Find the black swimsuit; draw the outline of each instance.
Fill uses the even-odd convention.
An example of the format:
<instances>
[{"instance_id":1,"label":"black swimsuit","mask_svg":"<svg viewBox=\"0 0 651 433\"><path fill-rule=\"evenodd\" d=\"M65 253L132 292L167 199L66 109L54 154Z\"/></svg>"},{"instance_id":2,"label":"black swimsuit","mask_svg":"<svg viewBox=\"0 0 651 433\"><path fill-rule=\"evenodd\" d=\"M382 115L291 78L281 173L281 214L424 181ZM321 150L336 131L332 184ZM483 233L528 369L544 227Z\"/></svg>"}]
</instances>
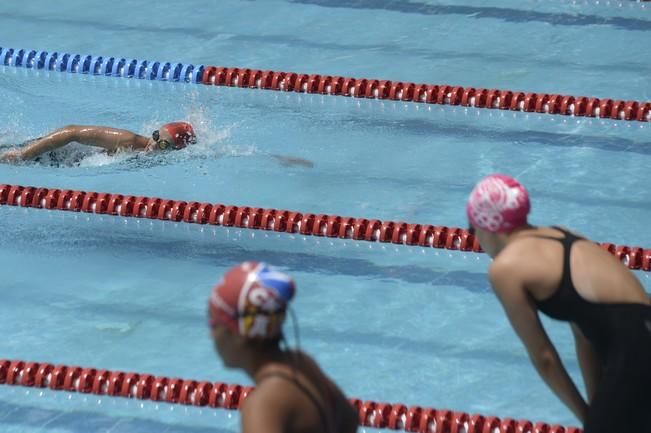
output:
<instances>
[{"instance_id":1,"label":"black swimsuit","mask_svg":"<svg viewBox=\"0 0 651 433\"><path fill-rule=\"evenodd\" d=\"M73 149L64 147L51 151L46 152L32 159L32 161L42 165L58 168L64 166L78 166L83 159L90 154L87 149ZM37 138L26 141L16 146L22 148L34 142L43 138L44 137L37 137Z\"/></svg>"},{"instance_id":2,"label":"black swimsuit","mask_svg":"<svg viewBox=\"0 0 651 433\"><path fill-rule=\"evenodd\" d=\"M575 323L593 346L600 360L604 371L590 406L584 433L634 433L651 433L651 306L637 303L597 303L586 300L578 293L571 280L570 261L571 248L574 242L583 239L561 228L553 227L564 234L564 238L556 238L549 236L535 236L561 242L564 250L562 278L560 285L551 297L536 303L540 311L555 319Z\"/></svg>"},{"instance_id":3,"label":"black swimsuit","mask_svg":"<svg viewBox=\"0 0 651 433\"><path fill-rule=\"evenodd\" d=\"M271 377L278 377L288 381L295 385L311 402L314 406L319 414L324 433L334 433L335 431L330 420L327 415L325 410L319 400L312 391L300 382L297 378L280 371L275 371L261 375L258 379L258 383L259 383L266 378Z\"/></svg>"}]
</instances>

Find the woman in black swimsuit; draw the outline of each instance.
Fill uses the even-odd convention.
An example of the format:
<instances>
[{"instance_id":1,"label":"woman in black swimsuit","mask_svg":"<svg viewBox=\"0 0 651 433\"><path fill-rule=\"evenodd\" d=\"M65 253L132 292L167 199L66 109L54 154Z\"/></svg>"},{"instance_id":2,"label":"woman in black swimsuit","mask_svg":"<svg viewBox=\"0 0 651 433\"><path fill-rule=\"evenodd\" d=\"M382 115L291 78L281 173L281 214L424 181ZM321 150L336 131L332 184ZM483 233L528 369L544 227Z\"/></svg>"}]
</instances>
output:
<instances>
[{"instance_id":1,"label":"woman in black swimsuit","mask_svg":"<svg viewBox=\"0 0 651 433\"><path fill-rule=\"evenodd\" d=\"M242 369L256 384L256 390L247 397L241 408L241 424L243 433L356 433L359 420L357 413L337 386L327 377L310 357L298 350L282 349L282 327L287 306L293 296L295 288L293 280L287 275L264 263L244 262L228 271L213 290L208 304L209 323L215 347L226 367Z\"/></svg>"},{"instance_id":2,"label":"woman in black swimsuit","mask_svg":"<svg viewBox=\"0 0 651 433\"><path fill-rule=\"evenodd\" d=\"M490 281L514 329L524 344L534 366L550 388L584 424L585 433L651 432L651 300L635 275L613 256L595 244L559 227L535 227L528 224L529 201L527 192L515 179L502 175L491 175L479 182L472 191L466 208L471 228L484 250L494 259L489 269ZM582 396L562 364L538 317L538 310L557 320L570 322L575 339L577 356L586 388L587 402Z\"/></svg>"}]
</instances>

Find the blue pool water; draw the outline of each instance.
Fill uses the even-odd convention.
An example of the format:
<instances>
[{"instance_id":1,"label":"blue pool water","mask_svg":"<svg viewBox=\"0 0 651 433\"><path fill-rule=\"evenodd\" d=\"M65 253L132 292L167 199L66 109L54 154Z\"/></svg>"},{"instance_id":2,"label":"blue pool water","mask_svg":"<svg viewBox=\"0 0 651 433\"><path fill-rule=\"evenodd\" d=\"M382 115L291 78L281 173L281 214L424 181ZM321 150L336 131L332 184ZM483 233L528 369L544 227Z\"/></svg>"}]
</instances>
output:
<instances>
[{"instance_id":1,"label":"blue pool water","mask_svg":"<svg viewBox=\"0 0 651 433\"><path fill-rule=\"evenodd\" d=\"M294 275L298 283L297 307L302 344L349 395L369 399L573 425L577 422L537 377L486 281L487 256L483 255L187 225L1 207L0 256L3 271L0 358L34 360L188 378L250 384L241 373L224 370L213 353L205 325L205 298L223 270L247 258L271 261ZM0 183L79 189L464 227L464 201L475 180L495 170L517 175L533 194L532 222L565 224L599 241L650 247L649 231L651 140L648 123L616 122L317 96L67 75L0 67L0 145L19 143L65 124L105 124L147 133L168 120L189 119L195 124L201 143L187 150L163 156L89 154L75 167L0 165ZM632 2L620 6L570 1L398 1L380 0L212 1L156 2L156 7L74 0L43 2L4 1L0 11L0 46L17 47L230 66L640 100L651 100L651 58L646 54L651 25L650 10ZM7 432L174 432L237 431L237 414L140 402L0 387L0 421ZM570 334L566 326L544 320L572 376L581 383ZM313 160L314 168L286 167L268 157L275 153ZM638 275L649 290L648 273Z\"/></svg>"}]
</instances>

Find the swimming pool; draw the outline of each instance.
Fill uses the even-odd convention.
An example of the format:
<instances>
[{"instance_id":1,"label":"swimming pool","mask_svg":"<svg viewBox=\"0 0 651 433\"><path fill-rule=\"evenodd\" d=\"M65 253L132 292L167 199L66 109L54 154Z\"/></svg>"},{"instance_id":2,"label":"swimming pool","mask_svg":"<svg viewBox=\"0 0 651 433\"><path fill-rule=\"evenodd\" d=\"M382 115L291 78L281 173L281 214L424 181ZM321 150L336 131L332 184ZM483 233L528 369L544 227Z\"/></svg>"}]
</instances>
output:
<instances>
[{"instance_id":1,"label":"swimming pool","mask_svg":"<svg viewBox=\"0 0 651 433\"><path fill-rule=\"evenodd\" d=\"M0 320L7 337L0 344L0 357L246 384L244 375L223 369L213 353L204 325L206 295L221 273L238 260L266 259L293 274L298 282L297 308L302 344L352 397L571 425L577 423L536 376L486 282L487 257L482 254L217 227L3 207L0 255L5 271ZM505 171L518 176L533 194L533 222L566 224L597 240L648 247L649 177L649 124L456 107L64 74L0 66L0 144L20 142L67 123L103 123L147 133L167 120L190 119L197 127L201 144L168 157L90 155L78 167L0 166L0 183L119 193L452 226L465 226L463 203L474 181L492 171ZM637 3L612 6L590 2L424 2L306 0L290 2L187 1L181 10L176 3L160 2L157 8L74 1L61 2L55 10L46 2L7 3L0 18L0 45L16 47L266 69L649 101L651 59L642 55L651 25L648 9ZM0 386L0 419L6 431L235 431L238 418L231 412L44 391ZM580 381L569 331L546 320L572 375ZM312 159L315 168L285 167L266 157L273 153ZM649 289L647 273L638 274Z\"/></svg>"}]
</instances>

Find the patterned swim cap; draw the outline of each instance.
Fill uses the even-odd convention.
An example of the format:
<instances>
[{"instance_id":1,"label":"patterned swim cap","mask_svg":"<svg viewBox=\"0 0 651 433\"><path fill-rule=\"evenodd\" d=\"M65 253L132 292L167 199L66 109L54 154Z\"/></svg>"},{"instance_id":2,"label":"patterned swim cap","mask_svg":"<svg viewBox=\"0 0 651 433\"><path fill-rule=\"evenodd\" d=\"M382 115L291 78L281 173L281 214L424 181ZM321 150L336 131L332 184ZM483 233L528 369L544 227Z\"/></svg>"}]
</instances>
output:
<instances>
[{"instance_id":1,"label":"patterned swim cap","mask_svg":"<svg viewBox=\"0 0 651 433\"><path fill-rule=\"evenodd\" d=\"M212 327L218 324L225 325L232 331L240 335L251 338L266 339L278 338L281 334L287 306L295 292L295 283L288 275L263 262L248 261L240 264L228 270L214 288L209 299L209 313Z\"/></svg>"},{"instance_id":2,"label":"patterned swim cap","mask_svg":"<svg viewBox=\"0 0 651 433\"><path fill-rule=\"evenodd\" d=\"M177 149L185 148L189 144L194 144L196 141L196 135L191 124L187 122L172 122L166 124L162 126L162 129L166 130L171 136Z\"/></svg>"},{"instance_id":3,"label":"patterned swim cap","mask_svg":"<svg viewBox=\"0 0 651 433\"><path fill-rule=\"evenodd\" d=\"M502 174L493 174L486 177L476 184L469 197L466 208L468 219L473 226L493 233L503 233L511 231L527 223L527 216L530 210L530 203L527 190L513 178Z\"/></svg>"}]
</instances>

